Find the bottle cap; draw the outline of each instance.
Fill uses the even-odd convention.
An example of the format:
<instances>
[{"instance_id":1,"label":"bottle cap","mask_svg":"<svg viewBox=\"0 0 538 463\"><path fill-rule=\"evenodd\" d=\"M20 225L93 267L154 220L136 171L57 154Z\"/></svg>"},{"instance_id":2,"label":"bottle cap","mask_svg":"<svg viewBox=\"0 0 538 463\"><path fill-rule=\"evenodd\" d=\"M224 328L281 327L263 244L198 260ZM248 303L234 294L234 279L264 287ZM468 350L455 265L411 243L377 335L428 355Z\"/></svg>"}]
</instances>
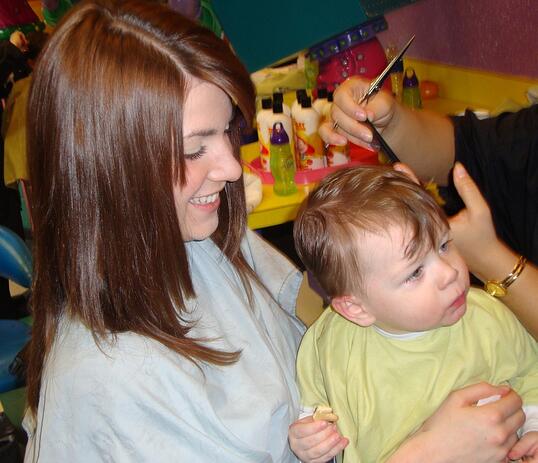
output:
<instances>
[{"instance_id":1,"label":"bottle cap","mask_svg":"<svg viewBox=\"0 0 538 463\"><path fill-rule=\"evenodd\" d=\"M289 143L289 138L282 123L280 122L276 122L273 124L273 128L270 139L270 143L276 145L281 145Z\"/></svg>"},{"instance_id":2,"label":"bottle cap","mask_svg":"<svg viewBox=\"0 0 538 463\"><path fill-rule=\"evenodd\" d=\"M272 107L272 99L270 98L263 98L262 101L262 109L271 109Z\"/></svg>"},{"instance_id":3,"label":"bottle cap","mask_svg":"<svg viewBox=\"0 0 538 463\"><path fill-rule=\"evenodd\" d=\"M414 87L418 87L419 83L418 84L418 79L413 68L409 67L407 68L406 68L403 80L403 87L408 87L406 88Z\"/></svg>"},{"instance_id":4,"label":"bottle cap","mask_svg":"<svg viewBox=\"0 0 538 463\"><path fill-rule=\"evenodd\" d=\"M327 88L319 88L317 91L317 98L327 98L328 94Z\"/></svg>"},{"instance_id":5,"label":"bottle cap","mask_svg":"<svg viewBox=\"0 0 538 463\"><path fill-rule=\"evenodd\" d=\"M300 102L302 98L306 97L307 96L307 92L306 89L297 89L296 92L296 100Z\"/></svg>"},{"instance_id":6,"label":"bottle cap","mask_svg":"<svg viewBox=\"0 0 538 463\"><path fill-rule=\"evenodd\" d=\"M301 107L304 108L311 108L312 106L311 97L307 96L301 100Z\"/></svg>"},{"instance_id":7,"label":"bottle cap","mask_svg":"<svg viewBox=\"0 0 538 463\"><path fill-rule=\"evenodd\" d=\"M273 100L273 113L278 113L276 114L283 113L283 105L281 101L279 101Z\"/></svg>"},{"instance_id":8,"label":"bottle cap","mask_svg":"<svg viewBox=\"0 0 538 463\"><path fill-rule=\"evenodd\" d=\"M276 102L278 101L283 102L283 94L280 92L273 92L273 101Z\"/></svg>"}]
</instances>

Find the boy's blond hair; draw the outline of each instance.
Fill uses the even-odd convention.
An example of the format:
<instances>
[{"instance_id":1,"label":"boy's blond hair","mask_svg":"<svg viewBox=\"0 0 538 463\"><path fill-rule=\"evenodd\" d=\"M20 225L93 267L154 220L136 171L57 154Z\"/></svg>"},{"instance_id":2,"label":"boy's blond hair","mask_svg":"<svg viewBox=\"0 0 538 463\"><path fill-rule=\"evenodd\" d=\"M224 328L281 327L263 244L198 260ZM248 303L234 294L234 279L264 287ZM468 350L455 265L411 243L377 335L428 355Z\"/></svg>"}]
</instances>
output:
<instances>
[{"instance_id":1,"label":"boy's blond hair","mask_svg":"<svg viewBox=\"0 0 538 463\"><path fill-rule=\"evenodd\" d=\"M405 250L405 255L410 258L434 246L441 230L448 229L447 219L443 211L427 191L404 174L385 166L365 166L340 170L326 177L303 203L294 224L294 239L297 252L308 270L314 275L330 298L351 294L355 291L363 289L364 263L356 244L363 233L382 233L391 225L403 226L411 232L411 239ZM366 253L375 253L375 249L370 249Z\"/></svg>"}]
</instances>

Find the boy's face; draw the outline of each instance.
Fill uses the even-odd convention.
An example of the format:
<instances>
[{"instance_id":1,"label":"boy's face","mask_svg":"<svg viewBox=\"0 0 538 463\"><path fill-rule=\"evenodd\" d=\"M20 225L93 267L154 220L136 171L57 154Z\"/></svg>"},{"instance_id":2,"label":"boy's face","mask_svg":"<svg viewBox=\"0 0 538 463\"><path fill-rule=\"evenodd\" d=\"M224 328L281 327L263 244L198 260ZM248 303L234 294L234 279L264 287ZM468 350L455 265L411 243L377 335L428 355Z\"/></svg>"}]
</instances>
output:
<instances>
[{"instance_id":1,"label":"boy's face","mask_svg":"<svg viewBox=\"0 0 538 463\"><path fill-rule=\"evenodd\" d=\"M410 239L409 232L401 227L392 225L384 233L378 234L368 233L361 238L359 245L365 264L364 290L357 298L364 309L375 319L374 323L382 329L394 333L401 333L427 330L456 323L466 312L466 297L469 287L469 279L467 266L449 237L449 230L439 233L435 247L408 259L403 252Z\"/></svg>"}]
</instances>

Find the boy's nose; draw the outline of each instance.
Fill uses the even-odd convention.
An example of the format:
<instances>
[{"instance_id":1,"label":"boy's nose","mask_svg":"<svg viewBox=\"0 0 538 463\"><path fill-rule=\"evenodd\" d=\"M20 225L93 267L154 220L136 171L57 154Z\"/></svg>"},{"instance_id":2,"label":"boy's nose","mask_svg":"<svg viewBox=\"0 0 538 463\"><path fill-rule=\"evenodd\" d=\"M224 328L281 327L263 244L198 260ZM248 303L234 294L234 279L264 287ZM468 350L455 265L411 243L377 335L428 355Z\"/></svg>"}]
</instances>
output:
<instances>
[{"instance_id":1,"label":"boy's nose","mask_svg":"<svg viewBox=\"0 0 538 463\"><path fill-rule=\"evenodd\" d=\"M458 275L458 270L453 266L452 266L450 262L447 262L441 259L441 270L439 280L439 284L442 290L443 289L455 281Z\"/></svg>"}]
</instances>

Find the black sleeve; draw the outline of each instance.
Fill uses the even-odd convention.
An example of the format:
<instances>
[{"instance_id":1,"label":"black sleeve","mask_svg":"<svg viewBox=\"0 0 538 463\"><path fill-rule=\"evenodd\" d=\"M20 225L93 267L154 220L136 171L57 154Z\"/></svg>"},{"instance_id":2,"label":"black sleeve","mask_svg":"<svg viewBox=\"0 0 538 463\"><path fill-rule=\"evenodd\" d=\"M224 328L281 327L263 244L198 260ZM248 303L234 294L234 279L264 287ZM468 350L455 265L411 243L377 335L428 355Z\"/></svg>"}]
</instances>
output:
<instances>
[{"instance_id":1,"label":"black sleeve","mask_svg":"<svg viewBox=\"0 0 538 463\"><path fill-rule=\"evenodd\" d=\"M480 120L469 110L464 116L453 118L455 138L456 160L462 163L476 182L491 207L493 218L498 235L517 252L523 254L535 263L538 263L538 230L537 226L538 202L538 104L514 113L504 113L494 118ZM455 191L452 184L449 190Z\"/></svg>"}]
</instances>

